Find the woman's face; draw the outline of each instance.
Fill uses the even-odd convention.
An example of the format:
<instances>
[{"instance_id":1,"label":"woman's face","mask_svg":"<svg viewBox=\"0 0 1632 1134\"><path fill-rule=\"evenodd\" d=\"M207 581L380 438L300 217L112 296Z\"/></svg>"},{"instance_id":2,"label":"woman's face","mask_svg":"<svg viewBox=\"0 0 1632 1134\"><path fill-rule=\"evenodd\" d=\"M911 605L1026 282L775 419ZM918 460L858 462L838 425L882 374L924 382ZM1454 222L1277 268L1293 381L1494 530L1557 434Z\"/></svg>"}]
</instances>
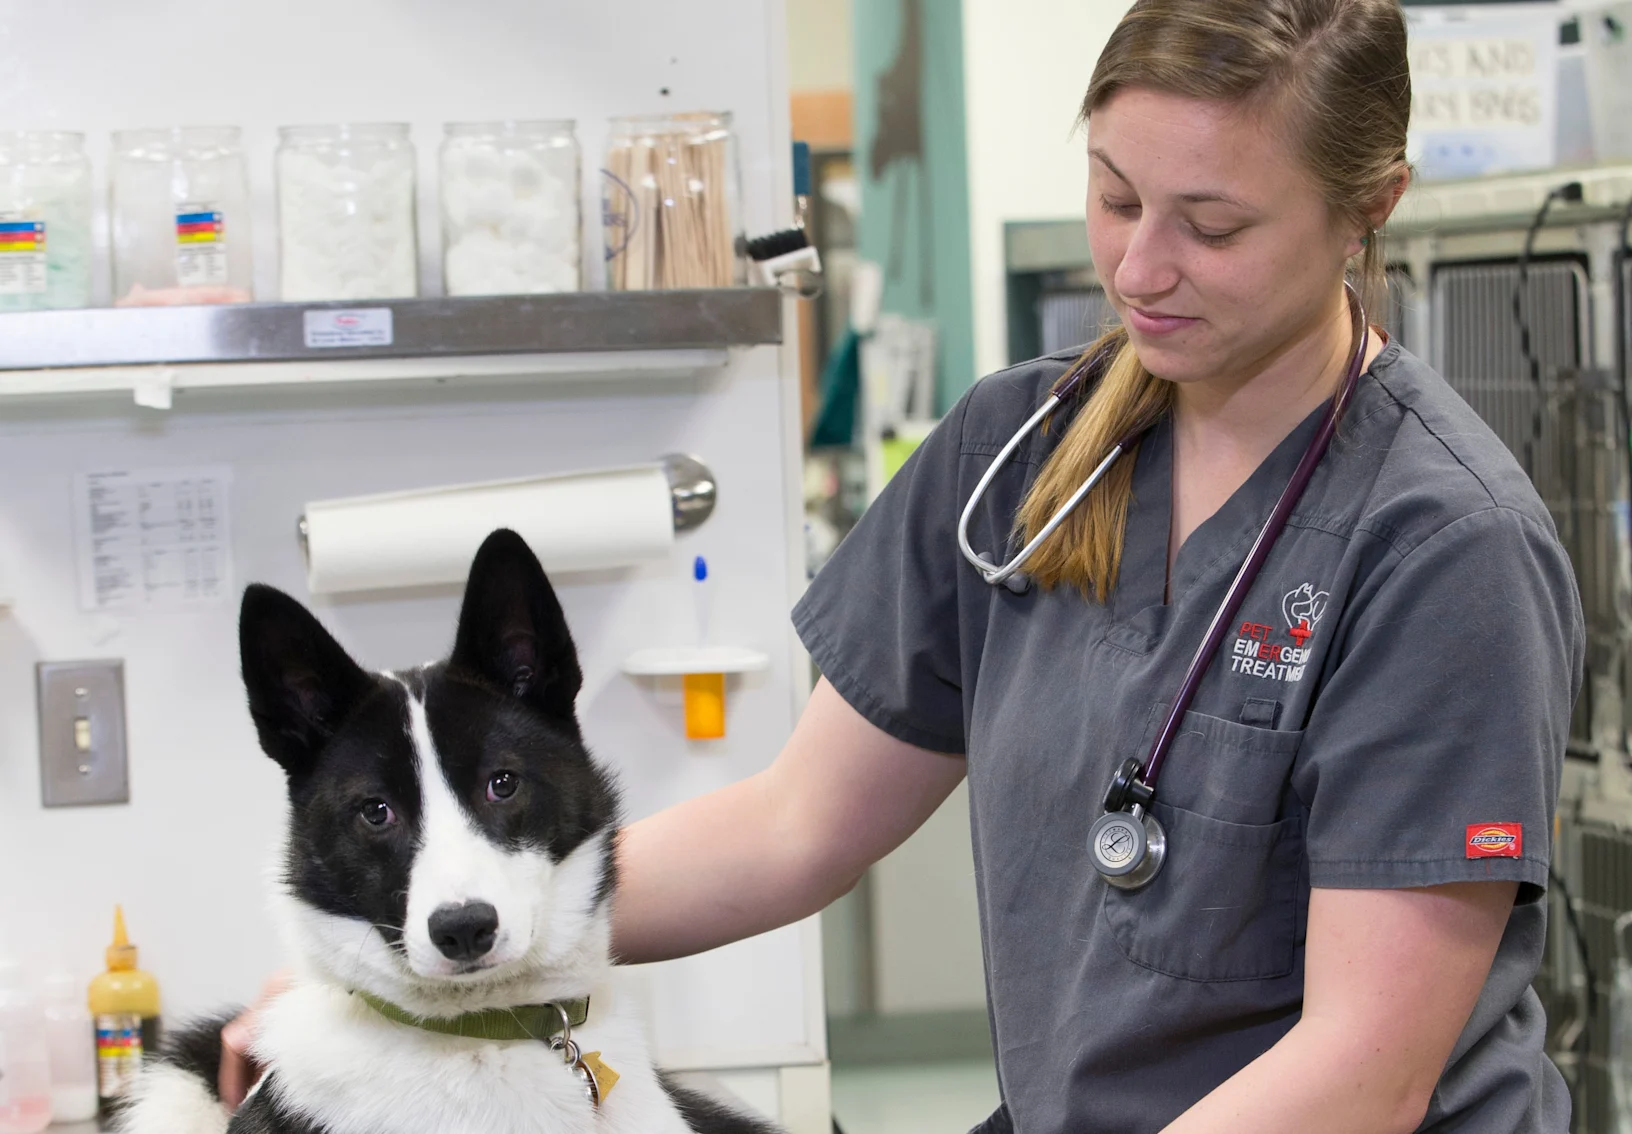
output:
<instances>
[{"instance_id":1,"label":"woman's face","mask_svg":"<svg viewBox=\"0 0 1632 1134\"><path fill-rule=\"evenodd\" d=\"M1096 270L1144 365L1153 374L1177 383L1207 382L1235 386L1256 376L1330 317L1347 258L1361 251L1360 232L1335 223L1319 189L1289 145L1247 111L1230 105L1131 88L1120 91L1092 113L1089 128L1088 235Z\"/></svg>"}]
</instances>

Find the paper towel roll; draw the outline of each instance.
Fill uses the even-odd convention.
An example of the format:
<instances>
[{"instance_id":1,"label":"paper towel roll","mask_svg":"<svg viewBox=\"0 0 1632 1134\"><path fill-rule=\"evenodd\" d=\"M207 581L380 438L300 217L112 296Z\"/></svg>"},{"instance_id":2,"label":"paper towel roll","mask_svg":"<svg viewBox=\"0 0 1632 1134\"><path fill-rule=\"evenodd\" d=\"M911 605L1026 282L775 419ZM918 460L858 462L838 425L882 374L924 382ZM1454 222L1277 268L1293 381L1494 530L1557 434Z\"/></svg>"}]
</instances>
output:
<instances>
[{"instance_id":1,"label":"paper towel roll","mask_svg":"<svg viewBox=\"0 0 1632 1134\"><path fill-rule=\"evenodd\" d=\"M592 570L628 565L665 555L674 541L672 494L663 466L656 464L570 475L492 482L309 503L305 511L308 583L313 595L462 582L482 541L496 528L509 527L524 538L550 572Z\"/></svg>"}]
</instances>

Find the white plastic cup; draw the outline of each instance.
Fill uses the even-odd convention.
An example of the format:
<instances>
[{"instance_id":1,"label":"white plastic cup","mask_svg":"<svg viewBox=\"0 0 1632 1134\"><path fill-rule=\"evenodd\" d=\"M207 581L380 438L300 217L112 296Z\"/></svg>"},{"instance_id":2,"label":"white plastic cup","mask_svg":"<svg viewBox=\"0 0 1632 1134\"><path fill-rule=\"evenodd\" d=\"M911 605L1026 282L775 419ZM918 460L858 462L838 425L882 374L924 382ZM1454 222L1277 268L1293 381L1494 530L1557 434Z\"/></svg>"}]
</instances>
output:
<instances>
[{"instance_id":1,"label":"white plastic cup","mask_svg":"<svg viewBox=\"0 0 1632 1134\"><path fill-rule=\"evenodd\" d=\"M96 1117L98 1109L97 1073L94 1038L94 1025L79 984L71 974L57 972L47 979L44 988L44 1017L51 1069L51 1097L53 1121L59 1124L90 1121Z\"/></svg>"},{"instance_id":2,"label":"white plastic cup","mask_svg":"<svg viewBox=\"0 0 1632 1134\"><path fill-rule=\"evenodd\" d=\"M24 983L21 967L15 962L0 959L0 1134L38 1134L52 1122L51 1067L43 1013Z\"/></svg>"}]
</instances>

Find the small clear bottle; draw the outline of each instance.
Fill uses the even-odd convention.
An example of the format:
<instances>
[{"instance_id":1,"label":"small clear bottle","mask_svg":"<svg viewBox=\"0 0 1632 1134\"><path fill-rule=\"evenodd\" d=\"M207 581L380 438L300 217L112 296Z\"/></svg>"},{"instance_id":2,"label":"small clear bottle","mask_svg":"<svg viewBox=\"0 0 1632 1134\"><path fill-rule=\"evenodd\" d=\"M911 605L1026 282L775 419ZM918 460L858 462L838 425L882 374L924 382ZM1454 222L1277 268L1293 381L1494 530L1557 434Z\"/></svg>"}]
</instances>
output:
<instances>
[{"instance_id":1,"label":"small clear bottle","mask_svg":"<svg viewBox=\"0 0 1632 1134\"><path fill-rule=\"evenodd\" d=\"M739 188L736 145L729 113L702 113L612 119L603 173L603 226L608 290L724 287L742 282L744 275L740 248Z\"/></svg>"},{"instance_id":2,"label":"small clear bottle","mask_svg":"<svg viewBox=\"0 0 1632 1134\"><path fill-rule=\"evenodd\" d=\"M238 127L200 127L119 131L113 134L110 207L113 235L113 287L115 306L135 306L250 302L253 298L253 269L248 182Z\"/></svg>"},{"instance_id":3,"label":"small clear bottle","mask_svg":"<svg viewBox=\"0 0 1632 1134\"><path fill-rule=\"evenodd\" d=\"M580 149L571 120L447 123L439 156L444 282L447 295L531 294L574 291L581 287Z\"/></svg>"},{"instance_id":4,"label":"small clear bottle","mask_svg":"<svg viewBox=\"0 0 1632 1134\"><path fill-rule=\"evenodd\" d=\"M37 1002L27 989L21 964L0 955L0 1134L37 1134L52 1122L51 1063L45 1036L44 1018Z\"/></svg>"},{"instance_id":5,"label":"small clear bottle","mask_svg":"<svg viewBox=\"0 0 1632 1134\"><path fill-rule=\"evenodd\" d=\"M80 133L60 131L0 132L0 311L85 307L91 303L92 237L92 171Z\"/></svg>"},{"instance_id":6,"label":"small clear bottle","mask_svg":"<svg viewBox=\"0 0 1632 1134\"><path fill-rule=\"evenodd\" d=\"M97 1062L94 1024L80 986L71 974L59 972L49 977L44 984L43 1004L47 1043L50 1055L53 1122L59 1124L90 1121L96 1117L98 1110Z\"/></svg>"},{"instance_id":7,"label":"small clear bottle","mask_svg":"<svg viewBox=\"0 0 1632 1134\"><path fill-rule=\"evenodd\" d=\"M286 301L407 298L418 294L418 259L416 227L416 159L408 125L388 123L282 127L276 158L280 256L280 295Z\"/></svg>"}]
</instances>

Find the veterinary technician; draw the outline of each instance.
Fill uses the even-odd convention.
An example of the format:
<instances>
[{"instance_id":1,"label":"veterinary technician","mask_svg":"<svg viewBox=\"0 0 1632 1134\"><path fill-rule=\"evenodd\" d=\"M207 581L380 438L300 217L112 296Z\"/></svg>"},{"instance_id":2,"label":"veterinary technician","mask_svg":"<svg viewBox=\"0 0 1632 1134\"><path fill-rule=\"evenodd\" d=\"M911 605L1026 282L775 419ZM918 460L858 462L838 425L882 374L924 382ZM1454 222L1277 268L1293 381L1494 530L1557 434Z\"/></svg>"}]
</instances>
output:
<instances>
[{"instance_id":1,"label":"veterinary technician","mask_svg":"<svg viewBox=\"0 0 1632 1134\"><path fill-rule=\"evenodd\" d=\"M1405 28L1397 0L1138 0L1108 41L1082 105L1089 160L1087 223L1094 264L1121 326L1092 346L1016 366L976 384L871 507L796 608L795 624L823 675L785 750L765 773L634 824L622 833L615 947L630 962L685 955L785 924L822 908L919 826L967 775L988 988L1003 1104L981 1131L1295 1134L1394 1131L1565 1132L1566 1086L1543 1052L1544 1013L1530 985L1542 955L1552 818L1572 705L1581 680L1584 627L1572 571L1544 507L1510 453L1437 374L1375 327L1386 294L1381 228L1404 189L1410 93Z\"/></svg>"},{"instance_id":2,"label":"veterinary technician","mask_svg":"<svg viewBox=\"0 0 1632 1134\"><path fill-rule=\"evenodd\" d=\"M1583 654L1583 621L1571 567L1540 499L1506 448L1434 371L1356 316L1383 308L1385 257L1378 232L1405 187L1410 90L1404 21L1397 0L1139 0L1109 39L1082 106L1089 154L1087 225L1095 268L1123 327L1091 347L1023 364L978 382L867 512L796 608L795 624L824 677L777 763L762 775L634 825L624 835L617 949L640 961L711 947L817 911L911 833L967 774L988 987L1003 1106L982 1131L1295 1134L1429 1130L1563 1133L1570 1109L1562 1078L1543 1053L1544 1013L1530 985L1542 955L1553 808ZM1193 683L1186 676L1254 543L1267 534L1267 554ZM994 576L1066 506L1123 437L1130 444L1012 579ZM1172 728L1153 790L1124 764L1147 765L1172 705L1193 684L1193 698ZM974 498L966 542L990 567L962 554L959 519ZM1278 533L1264 529L1289 488L1295 498ZM1335 401L1346 398L1329 445L1315 452ZM1045 423L1033 415L1076 379Z\"/></svg>"}]
</instances>

